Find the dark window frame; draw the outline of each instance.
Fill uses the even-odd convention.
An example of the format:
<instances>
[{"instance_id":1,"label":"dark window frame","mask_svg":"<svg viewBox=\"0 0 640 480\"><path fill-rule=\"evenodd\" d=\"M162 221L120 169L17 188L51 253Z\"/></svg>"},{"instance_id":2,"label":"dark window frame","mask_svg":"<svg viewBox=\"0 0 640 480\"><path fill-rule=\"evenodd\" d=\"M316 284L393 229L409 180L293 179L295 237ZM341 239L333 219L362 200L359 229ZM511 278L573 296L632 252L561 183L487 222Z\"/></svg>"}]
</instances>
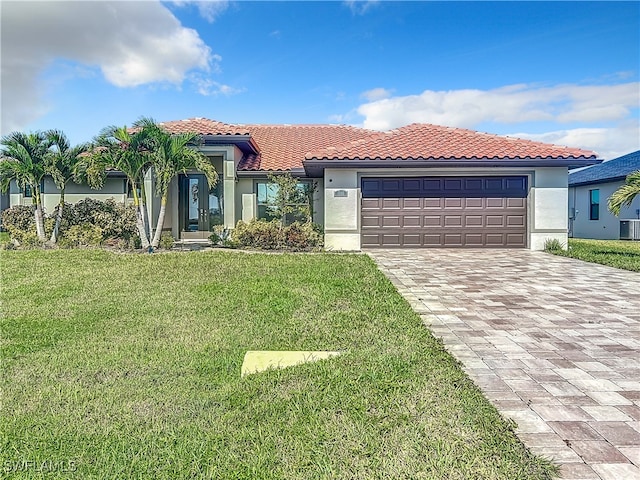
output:
<instances>
[{"instance_id":1,"label":"dark window frame","mask_svg":"<svg viewBox=\"0 0 640 480\"><path fill-rule=\"evenodd\" d=\"M599 220L600 204L600 189L593 189L589 191L589 220Z\"/></svg>"},{"instance_id":2,"label":"dark window frame","mask_svg":"<svg viewBox=\"0 0 640 480\"><path fill-rule=\"evenodd\" d=\"M277 218L272 215L265 214L273 203L268 202L270 196L276 196L276 191L269 192L269 190L275 190L278 186L278 185L268 180L263 180L255 180L254 185L254 191L256 195L256 219L263 219L269 221ZM297 185L306 188L313 188L314 182L310 179L297 179ZM261 201L260 185L264 185L265 190L264 195L267 201ZM313 208L313 198L307 197L308 201L305 203L296 204L299 205L308 205ZM296 220L295 218L287 218L287 223Z\"/></svg>"}]
</instances>

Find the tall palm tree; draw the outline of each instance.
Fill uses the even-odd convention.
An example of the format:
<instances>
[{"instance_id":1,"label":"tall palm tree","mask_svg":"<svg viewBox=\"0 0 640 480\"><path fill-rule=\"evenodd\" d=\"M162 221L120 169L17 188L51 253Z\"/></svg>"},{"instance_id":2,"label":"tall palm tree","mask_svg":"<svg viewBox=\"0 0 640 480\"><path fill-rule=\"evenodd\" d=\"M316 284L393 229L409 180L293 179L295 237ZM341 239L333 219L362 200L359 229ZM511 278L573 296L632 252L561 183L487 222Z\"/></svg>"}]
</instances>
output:
<instances>
[{"instance_id":1,"label":"tall palm tree","mask_svg":"<svg viewBox=\"0 0 640 480\"><path fill-rule=\"evenodd\" d=\"M50 244L56 244L61 223L63 216L63 210L65 202L65 190L67 183L73 179L79 182L78 169L78 164L82 159L81 155L85 153L89 148L87 144L82 144L72 147L66 135L61 130L50 130L45 133L51 145L51 149L47 157L48 170L51 175L56 186L60 191L60 196L55 223L49 242Z\"/></svg>"},{"instance_id":2,"label":"tall palm tree","mask_svg":"<svg viewBox=\"0 0 640 480\"><path fill-rule=\"evenodd\" d=\"M614 215L619 216L620 212L622 206L630 206L636 196L640 194L640 170L638 170L629 174L626 178L625 184L618 188L608 199L608 208Z\"/></svg>"},{"instance_id":3,"label":"tall palm tree","mask_svg":"<svg viewBox=\"0 0 640 480\"><path fill-rule=\"evenodd\" d=\"M31 188L37 236L41 242L45 242L44 217L41 193L41 183L48 171L46 159L51 145L50 140L45 133L39 131L30 133L14 132L1 138L0 143L3 147L0 160L0 188L6 193L12 179L24 190L27 186Z\"/></svg>"},{"instance_id":4,"label":"tall palm tree","mask_svg":"<svg viewBox=\"0 0 640 480\"><path fill-rule=\"evenodd\" d=\"M153 166L156 185L156 194L161 198L161 202L154 236L151 242L151 248L158 248L164 223L170 183L180 173L185 173L189 170L199 170L204 174L211 188L216 184L218 177L215 168L206 156L196 149L201 137L195 133L185 133L172 135L164 130L151 119L143 118L136 122L135 127L151 132L153 139Z\"/></svg>"},{"instance_id":5,"label":"tall palm tree","mask_svg":"<svg viewBox=\"0 0 640 480\"><path fill-rule=\"evenodd\" d=\"M102 188L108 168L122 171L126 176L132 191L136 213L136 224L143 248L148 248L150 244L150 231L148 225L148 219L144 179L152 164L152 151L153 145L151 131L148 127L131 129L125 127L109 126L101 131L90 150L90 154L84 163L80 168L82 176L86 177L87 181L92 188Z\"/></svg>"}]
</instances>

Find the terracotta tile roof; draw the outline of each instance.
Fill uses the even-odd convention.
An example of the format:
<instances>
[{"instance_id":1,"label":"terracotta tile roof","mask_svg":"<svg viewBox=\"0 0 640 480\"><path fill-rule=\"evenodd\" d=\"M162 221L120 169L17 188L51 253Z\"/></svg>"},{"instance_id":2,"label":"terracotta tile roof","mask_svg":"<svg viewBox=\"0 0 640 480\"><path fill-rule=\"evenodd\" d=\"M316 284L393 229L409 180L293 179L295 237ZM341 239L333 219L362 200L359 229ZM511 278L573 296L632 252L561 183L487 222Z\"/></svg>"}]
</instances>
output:
<instances>
[{"instance_id":1,"label":"terracotta tile roof","mask_svg":"<svg viewBox=\"0 0 640 480\"><path fill-rule=\"evenodd\" d=\"M240 125L229 124L204 118L191 118L191 119L163 122L159 122L159 125L166 129L169 133L184 133L191 132L203 135L246 135L250 133L246 126Z\"/></svg>"},{"instance_id":2,"label":"terracotta tile roof","mask_svg":"<svg viewBox=\"0 0 640 480\"><path fill-rule=\"evenodd\" d=\"M596 159L596 154L590 151L478 132L470 130L426 124L413 124L386 132L380 132L344 125L290 125L230 124L201 118L159 123L171 133L195 132L202 135L218 137L235 136L250 136L258 150L249 151L245 147L245 154L238 166L238 170L257 171L278 171L303 168L303 160L393 160L410 159L435 160L458 159L519 159L533 158L569 159L576 158Z\"/></svg>"},{"instance_id":3,"label":"terracotta tile roof","mask_svg":"<svg viewBox=\"0 0 640 480\"><path fill-rule=\"evenodd\" d=\"M378 133L359 140L314 151L307 154L305 159L324 160L356 160L445 159L514 159L537 158L597 158L596 154L590 151L560 146L516 138L495 135L457 128L440 126L429 124L413 124L390 131Z\"/></svg>"},{"instance_id":4,"label":"terracotta tile roof","mask_svg":"<svg viewBox=\"0 0 640 480\"><path fill-rule=\"evenodd\" d=\"M238 166L240 170L286 170L304 167L302 162L308 152L326 148L333 145L342 144L367 137L376 133L372 131L343 125L246 125L260 149L259 155L247 155Z\"/></svg>"}]
</instances>

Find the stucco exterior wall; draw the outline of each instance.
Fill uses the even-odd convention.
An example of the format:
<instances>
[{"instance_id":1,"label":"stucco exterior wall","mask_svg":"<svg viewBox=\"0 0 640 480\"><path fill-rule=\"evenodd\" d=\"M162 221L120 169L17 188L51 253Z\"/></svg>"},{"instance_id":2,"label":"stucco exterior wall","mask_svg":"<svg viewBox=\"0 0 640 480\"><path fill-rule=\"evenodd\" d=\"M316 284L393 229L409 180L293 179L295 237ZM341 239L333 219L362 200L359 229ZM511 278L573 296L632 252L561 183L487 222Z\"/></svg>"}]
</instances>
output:
<instances>
[{"instance_id":1,"label":"stucco exterior wall","mask_svg":"<svg viewBox=\"0 0 640 480\"><path fill-rule=\"evenodd\" d=\"M640 218L636 210L640 210L640 197L636 197L630 207L623 207L618 218L608 211L607 200L624 182L618 181L578 186L569 188L569 212L575 216L572 227L572 233L574 238L607 239L619 239L619 220ZM590 220L590 190L599 189L600 201L599 220Z\"/></svg>"},{"instance_id":2,"label":"stucco exterior wall","mask_svg":"<svg viewBox=\"0 0 640 480\"><path fill-rule=\"evenodd\" d=\"M534 250L542 250L546 240L556 239L566 246L567 242L568 210L568 198L567 191L568 171L566 167L552 167L548 168L536 168L532 179L529 197L529 249Z\"/></svg>"}]
</instances>

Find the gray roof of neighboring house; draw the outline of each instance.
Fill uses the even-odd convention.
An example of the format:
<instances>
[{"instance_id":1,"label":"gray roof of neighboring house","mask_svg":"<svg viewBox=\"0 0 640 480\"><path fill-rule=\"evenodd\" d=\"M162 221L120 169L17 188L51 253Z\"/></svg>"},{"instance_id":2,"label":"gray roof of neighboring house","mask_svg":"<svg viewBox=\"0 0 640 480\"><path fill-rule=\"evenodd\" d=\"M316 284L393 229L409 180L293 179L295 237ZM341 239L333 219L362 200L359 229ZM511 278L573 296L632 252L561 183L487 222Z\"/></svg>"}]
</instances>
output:
<instances>
[{"instance_id":1,"label":"gray roof of neighboring house","mask_svg":"<svg viewBox=\"0 0 640 480\"><path fill-rule=\"evenodd\" d=\"M602 183L624 179L628 174L640 169L640 150L639 150L623 156L582 169L578 171L570 172L568 182L569 186L575 186L596 183Z\"/></svg>"}]
</instances>

